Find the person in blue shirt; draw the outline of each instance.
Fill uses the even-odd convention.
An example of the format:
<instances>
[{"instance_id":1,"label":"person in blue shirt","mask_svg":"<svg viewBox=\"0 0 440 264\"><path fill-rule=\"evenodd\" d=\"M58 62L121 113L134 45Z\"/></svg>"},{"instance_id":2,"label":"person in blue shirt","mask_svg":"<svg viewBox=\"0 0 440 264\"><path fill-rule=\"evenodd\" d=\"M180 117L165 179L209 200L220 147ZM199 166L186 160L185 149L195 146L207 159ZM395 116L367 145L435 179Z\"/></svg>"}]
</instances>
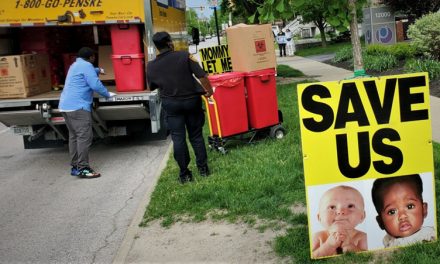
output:
<instances>
[{"instance_id":1,"label":"person in blue shirt","mask_svg":"<svg viewBox=\"0 0 440 264\"><path fill-rule=\"evenodd\" d=\"M66 77L65 85L60 97L59 108L65 120L69 133L69 151L71 159L71 175L83 178L96 178L102 176L89 167L89 149L92 143L93 135L91 108L94 91L106 98L116 95L107 90L98 77L101 70L93 66L95 59L95 53L90 47L83 47L78 52L76 61L70 67Z\"/></svg>"},{"instance_id":2,"label":"person in blue shirt","mask_svg":"<svg viewBox=\"0 0 440 264\"><path fill-rule=\"evenodd\" d=\"M279 47L280 53L280 57L284 56L282 55L286 56L286 45L287 41L286 40L286 36L284 32L282 31L281 30L278 34L276 39Z\"/></svg>"}]
</instances>

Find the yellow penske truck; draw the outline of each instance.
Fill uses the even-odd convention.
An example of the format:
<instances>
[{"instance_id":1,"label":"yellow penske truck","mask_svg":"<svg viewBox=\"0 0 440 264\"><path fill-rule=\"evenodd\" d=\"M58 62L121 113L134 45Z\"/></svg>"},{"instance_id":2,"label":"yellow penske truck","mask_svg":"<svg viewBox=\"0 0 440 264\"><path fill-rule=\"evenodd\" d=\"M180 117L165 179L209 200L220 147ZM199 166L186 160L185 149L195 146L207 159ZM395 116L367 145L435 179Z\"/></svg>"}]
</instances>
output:
<instances>
[{"instance_id":1,"label":"yellow penske truck","mask_svg":"<svg viewBox=\"0 0 440 264\"><path fill-rule=\"evenodd\" d=\"M151 35L158 31L169 31L177 49L187 49L187 35L185 21L185 0L11 0L1 0L0 5L0 121L14 133L23 137L25 149L62 146L68 140L68 133L63 119L58 108L59 98L69 66L76 58L76 53L82 46L88 46L98 51L98 62L96 66L103 68L106 74L100 76L106 87L118 95L108 99L98 96L94 98L92 115L95 138L103 138L116 136L147 135L156 138L166 137L166 129L161 111L161 104L157 91L149 91L146 86L145 64L156 57Z\"/></svg>"}]
</instances>

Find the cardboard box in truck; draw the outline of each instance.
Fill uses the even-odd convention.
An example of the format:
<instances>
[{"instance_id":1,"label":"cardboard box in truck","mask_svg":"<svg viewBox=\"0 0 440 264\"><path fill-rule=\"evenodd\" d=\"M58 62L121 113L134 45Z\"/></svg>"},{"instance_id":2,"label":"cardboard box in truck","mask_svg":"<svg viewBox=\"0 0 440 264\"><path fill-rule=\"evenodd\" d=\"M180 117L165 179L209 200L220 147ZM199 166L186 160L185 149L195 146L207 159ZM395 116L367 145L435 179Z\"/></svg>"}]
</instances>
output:
<instances>
[{"instance_id":1,"label":"cardboard box in truck","mask_svg":"<svg viewBox=\"0 0 440 264\"><path fill-rule=\"evenodd\" d=\"M234 71L241 71L246 72L270 68L276 68L276 60L273 34L271 24L254 25L239 24L228 28L226 30L228 46L231 58L232 67Z\"/></svg>"},{"instance_id":2,"label":"cardboard box in truck","mask_svg":"<svg viewBox=\"0 0 440 264\"><path fill-rule=\"evenodd\" d=\"M104 69L105 70L105 74L99 76L100 79L104 81L105 80L115 80L113 65L112 59L111 57L112 53L112 49L111 46L99 46L98 50L99 66L99 67Z\"/></svg>"},{"instance_id":3,"label":"cardboard box in truck","mask_svg":"<svg viewBox=\"0 0 440 264\"><path fill-rule=\"evenodd\" d=\"M27 54L25 55L18 55L4 56L0 57L0 98L24 98L38 94L50 91L51 89L50 70L47 54Z\"/></svg>"}]
</instances>

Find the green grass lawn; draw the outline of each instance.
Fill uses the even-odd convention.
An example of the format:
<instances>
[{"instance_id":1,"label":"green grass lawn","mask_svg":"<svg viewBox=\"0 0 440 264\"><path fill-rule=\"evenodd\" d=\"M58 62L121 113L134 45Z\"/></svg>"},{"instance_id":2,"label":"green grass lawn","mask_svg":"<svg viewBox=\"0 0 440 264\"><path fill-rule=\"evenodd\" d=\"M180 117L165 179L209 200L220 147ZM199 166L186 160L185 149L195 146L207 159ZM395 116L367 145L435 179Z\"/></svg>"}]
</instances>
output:
<instances>
[{"instance_id":1,"label":"green grass lawn","mask_svg":"<svg viewBox=\"0 0 440 264\"><path fill-rule=\"evenodd\" d=\"M225 156L215 151L208 152L209 164L213 175L203 179L195 173L195 182L183 185L178 183L178 167L171 157L153 193L141 226L146 226L151 220L160 219L163 226L168 226L177 221L202 221L208 218L215 220L227 220L232 222L243 221L254 227L262 230L266 228L287 228L284 236L277 237L272 246L279 256L289 257L293 263L329 262L336 263L438 263L437 257L440 253L440 247L438 242L412 246L401 250L388 251L384 254L367 253L355 254L348 254L338 257L315 261L309 260L310 252L308 239L307 216L303 213L295 213L290 209L294 205L305 206L305 192L297 106L296 83L277 86L279 109L283 112L284 120L283 125L287 131L285 138L277 140L267 138L251 144L239 141L231 141L227 147L229 151ZM436 188L439 186L438 174L440 163L440 145L434 143L435 170L436 174ZM196 172L193 158L191 170ZM206 124L204 134L209 135Z\"/></svg>"},{"instance_id":2,"label":"green grass lawn","mask_svg":"<svg viewBox=\"0 0 440 264\"><path fill-rule=\"evenodd\" d=\"M277 70L276 68L278 78L279 77L301 77L306 76L301 71L294 69L287 65L280 64L278 65L277 66Z\"/></svg>"},{"instance_id":3,"label":"green grass lawn","mask_svg":"<svg viewBox=\"0 0 440 264\"><path fill-rule=\"evenodd\" d=\"M308 56L326 54L334 53L343 48L349 46L351 47L351 42L343 42L341 43L333 43L335 44L329 43L328 42L327 47L324 48L320 46L305 49L301 49L296 51L295 54L296 55L304 57Z\"/></svg>"}]
</instances>

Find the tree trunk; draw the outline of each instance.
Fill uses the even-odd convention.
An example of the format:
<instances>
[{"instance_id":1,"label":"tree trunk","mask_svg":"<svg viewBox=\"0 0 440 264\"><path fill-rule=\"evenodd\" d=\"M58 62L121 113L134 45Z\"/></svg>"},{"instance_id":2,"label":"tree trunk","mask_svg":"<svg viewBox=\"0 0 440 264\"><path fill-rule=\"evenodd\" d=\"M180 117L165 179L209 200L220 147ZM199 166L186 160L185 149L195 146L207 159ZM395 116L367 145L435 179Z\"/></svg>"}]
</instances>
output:
<instances>
[{"instance_id":1,"label":"tree trunk","mask_svg":"<svg viewBox=\"0 0 440 264\"><path fill-rule=\"evenodd\" d=\"M353 49L354 70L356 74L356 71L363 70L363 63L361 50L361 46L358 32L358 28L356 10L356 0L348 0L349 5L350 19L350 23L351 41Z\"/></svg>"},{"instance_id":2,"label":"tree trunk","mask_svg":"<svg viewBox=\"0 0 440 264\"><path fill-rule=\"evenodd\" d=\"M327 47L326 37L325 32L325 27L322 25L318 25L317 23L317 26L320 32L321 37L322 47L325 47L323 48Z\"/></svg>"}]
</instances>

